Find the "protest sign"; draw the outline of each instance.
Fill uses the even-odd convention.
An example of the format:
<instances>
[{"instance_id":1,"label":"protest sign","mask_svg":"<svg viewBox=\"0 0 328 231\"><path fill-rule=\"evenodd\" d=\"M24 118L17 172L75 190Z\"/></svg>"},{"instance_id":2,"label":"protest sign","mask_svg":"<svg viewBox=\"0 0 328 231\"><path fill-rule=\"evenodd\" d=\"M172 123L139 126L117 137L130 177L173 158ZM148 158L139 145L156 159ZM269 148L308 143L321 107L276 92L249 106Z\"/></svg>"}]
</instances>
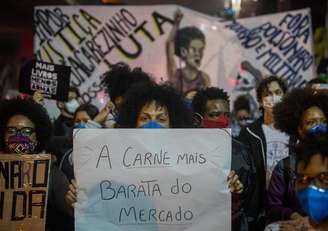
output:
<instances>
[{"instance_id":1,"label":"protest sign","mask_svg":"<svg viewBox=\"0 0 328 231\"><path fill-rule=\"evenodd\" d=\"M227 182L227 176L230 170L231 158L231 141L229 131L216 129L91 129L75 130L73 157L75 173L78 186L78 201L75 208L75 227L77 231L90 230L117 230L128 231L137 230L152 231L156 230L161 231L186 230L190 231L203 230L209 231L230 230L231 222L231 200Z\"/></svg>"},{"instance_id":2,"label":"protest sign","mask_svg":"<svg viewBox=\"0 0 328 231\"><path fill-rule=\"evenodd\" d=\"M50 155L30 155L8 154L1 154L0 157L0 230L15 230L38 231L45 230L46 211L47 207L48 178L50 169Z\"/></svg>"},{"instance_id":3,"label":"protest sign","mask_svg":"<svg viewBox=\"0 0 328 231\"><path fill-rule=\"evenodd\" d=\"M25 93L32 95L35 91L39 91L43 94L45 98L55 99L61 101L67 101L70 84L70 67L43 62L35 60L32 60L24 64L20 72L19 87L20 92Z\"/></svg>"},{"instance_id":4,"label":"protest sign","mask_svg":"<svg viewBox=\"0 0 328 231\"><path fill-rule=\"evenodd\" d=\"M44 6L36 7L34 12L35 36L35 54L38 59L52 63L69 65L72 69L72 76L70 84L80 89L83 103L91 102L98 106L104 106L108 99L101 84L100 76L118 62L124 62L133 67L141 66L143 70L153 75L157 82L179 82L180 78L189 79L190 85L183 90L208 85L223 88L231 94L232 102L239 94L248 95L253 110L258 108L255 98L255 87L266 75L274 75L281 76L291 88L303 85L315 76L315 71L310 13L308 9L261 16L242 19L234 21L227 21L196 12L183 7L172 5L156 6ZM187 29L184 34L185 42L175 43L176 53L168 52L167 45L170 33L173 29L174 12L179 8L183 15L179 29ZM190 57L191 62L198 68L199 72L194 79L185 75L182 71L186 66L187 59L178 54L184 46L190 45L192 41L197 41L199 46ZM56 114L56 107L53 102L46 102L51 115Z\"/></svg>"}]
</instances>

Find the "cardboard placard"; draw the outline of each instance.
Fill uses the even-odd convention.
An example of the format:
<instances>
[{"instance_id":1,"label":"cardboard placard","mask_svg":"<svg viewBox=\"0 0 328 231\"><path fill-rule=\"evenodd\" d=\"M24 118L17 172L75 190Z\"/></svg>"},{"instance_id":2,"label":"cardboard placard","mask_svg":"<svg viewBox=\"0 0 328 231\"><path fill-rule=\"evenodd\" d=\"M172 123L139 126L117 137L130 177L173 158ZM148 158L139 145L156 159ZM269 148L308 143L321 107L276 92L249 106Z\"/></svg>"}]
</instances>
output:
<instances>
[{"instance_id":1,"label":"cardboard placard","mask_svg":"<svg viewBox=\"0 0 328 231\"><path fill-rule=\"evenodd\" d=\"M25 155L15 154L1 154L0 157L0 230L13 230L36 231L40 231L45 230L45 225L47 205L48 191L49 176L51 160L51 156L44 154Z\"/></svg>"},{"instance_id":2,"label":"cardboard placard","mask_svg":"<svg viewBox=\"0 0 328 231\"><path fill-rule=\"evenodd\" d=\"M31 60L26 63L22 68L20 74L19 84L19 88L20 92L25 93L32 95L36 91L41 91L45 98L54 99L61 101L67 101L70 84L70 75L71 71L69 66L57 65L49 63L39 61L35 60Z\"/></svg>"},{"instance_id":3,"label":"cardboard placard","mask_svg":"<svg viewBox=\"0 0 328 231\"><path fill-rule=\"evenodd\" d=\"M75 209L75 231L99 231L106 230L129 231L141 230L146 231L174 231L179 230L194 231L205 230L203 231L231 230L231 196L228 189L227 176L230 170L231 162L231 137L228 131L220 129L83 129L75 131L73 156L75 174L78 186L78 199Z\"/></svg>"}]
</instances>

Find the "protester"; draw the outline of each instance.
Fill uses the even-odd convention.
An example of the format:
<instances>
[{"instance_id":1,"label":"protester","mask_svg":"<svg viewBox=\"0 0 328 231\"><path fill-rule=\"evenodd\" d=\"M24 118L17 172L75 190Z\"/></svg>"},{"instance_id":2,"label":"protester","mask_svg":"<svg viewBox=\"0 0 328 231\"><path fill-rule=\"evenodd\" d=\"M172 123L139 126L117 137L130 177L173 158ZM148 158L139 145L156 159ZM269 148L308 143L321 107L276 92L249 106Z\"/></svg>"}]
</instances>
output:
<instances>
[{"instance_id":1,"label":"protester","mask_svg":"<svg viewBox=\"0 0 328 231\"><path fill-rule=\"evenodd\" d=\"M204 34L201 30L194 26L186 27L179 29L180 23L182 19L183 15L181 11L177 10L174 15L174 23L166 43L167 69L169 81L176 90L183 94L193 89L205 88L210 86L210 79L208 75L203 71L199 70L203 56L204 51L206 43ZM175 55L179 57L180 61L184 62L185 66L182 68L176 65L174 57Z\"/></svg>"},{"instance_id":2,"label":"protester","mask_svg":"<svg viewBox=\"0 0 328 231\"><path fill-rule=\"evenodd\" d=\"M266 230L275 230L300 231L304 230L311 231L313 230L322 231L328 230L328 212L327 208L328 200L328 142L327 135L319 137L310 135L301 141L301 142L296 149L296 175L295 186L297 199L303 210L307 216L296 220L282 221L274 223L268 226Z\"/></svg>"},{"instance_id":3,"label":"protester","mask_svg":"<svg viewBox=\"0 0 328 231\"><path fill-rule=\"evenodd\" d=\"M73 127L76 128L101 128L101 124L98 123L92 120L98 115L99 111L98 108L92 104L83 104L79 106L76 111L73 118Z\"/></svg>"},{"instance_id":4,"label":"protester","mask_svg":"<svg viewBox=\"0 0 328 231\"><path fill-rule=\"evenodd\" d=\"M72 119L74 114L76 110L79 106L78 97L80 97L80 94L78 89L74 87L70 87L68 95L68 100L67 102L57 101L57 106L60 111L60 115L59 116L54 122L54 135L57 136L69 136L71 131L70 128L72 123Z\"/></svg>"},{"instance_id":5,"label":"protester","mask_svg":"<svg viewBox=\"0 0 328 231\"><path fill-rule=\"evenodd\" d=\"M234 137L238 137L240 133L241 128L245 127L253 122L253 118L250 107L250 103L248 97L245 95L241 95L236 98L236 99L233 104L233 111L231 124L232 132L232 136Z\"/></svg>"},{"instance_id":6,"label":"protester","mask_svg":"<svg viewBox=\"0 0 328 231\"><path fill-rule=\"evenodd\" d=\"M110 99L113 103L116 109L116 113L117 113L123 101L125 93L131 88L134 84L142 82L148 82L146 83L152 82L152 78L147 73L143 72L141 68L137 68L131 69L127 64L123 63L118 63L112 67L111 70L103 74L102 78L102 83L110 97Z\"/></svg>"},{"instance_id":7,"label":"protester","mask_svg":"<svg viewBox=\"0 0 328 231\"><path fill-rule=\"evenodd\" d=\"M99 111L97 107L91 104L83 104L79 106L74 115L73 121L72 128L80 129L87 128L102 128L102 125L96 121L93 120L99 115ZM73 130L71 130L71 135L69 138L70 146L66 151L61 159L59 166L60 170L62 170L68 179L71 181L74 177L73 158L72 159L73 147Z\"/></svg>"},{"instance_id":8,"label":"protester","mask_svg":"<svg viewBox=\"0 0 328 231\"><path fill-rule=\"evenodd\" d=\"M183 100L183 98L176 90L169 86L165 85L158 85L154 83L141 83L135 85L127 92L125 96L119 112L119 115L117 124L119 128L192 128L192 121L191 116ZM243 186L239 180L237 175L232 172L228 178L229 187L232 192L242 192ZM70 185L70 189L66 195L67 203L73 207L76 200L76 183L74 179Z\"/></svg>"},{"instance_id":9,"label":"protester","mask_svg":"<svg viewBox=\"0 0 328 231\"><path fill-rule=\"evenodd\" d=\"M300 141L308 134L319 136L323 133L327 133L328 103L328 95L323 92L310 89L294 89L286 95L281 103L277 104L274 109L275 127L281 131L286 133L291 137L290 142L290 146L293 146ZM274 169L268 190L267 211L268 220L270 223L279 220L290 220L302 219L304 215L296 196L295 187L295 163L297 157L294 150L290 148L290 156L278 162L278 163Z\"/></svg>"},{"instance_id":10,"label":"protester","mask_svg":"<svg viewBox=\"0 0 328 231\"><path fill-rule=\"evenodd\" d=\"M245 201L253 180L255 171L249 155L249 151L245 145L238 141L232 138L232 163L231 168L243 185L243 191L242 195L232 194L232 230L248 230L247 218L244 211ZM229 96L223 89L211 87L212 88L203 89L199 90L193 99L193 106L196 117L201 119L198 126L204 128L228 128L230 123Z\"/></svg>"},{"instance_id":11,"label":"protester","mask_svg":"<svg viewBox=\"0 0 328 231\"><path fill-rule=\"evenodd\" d=\"M251 124L243 128L240 133L239 140L250 148L250 152L251 158L254 162L256 170L256 176L254 184L252 188L252 193L249 193L250 198L247 199L248 203L245 208L247 216L249 217L249 222L250 230L263 230L265 226L265 212L266 190L267 183L269 182L269 173L272 171L267 166L267 159L270 157L285 155L285 150L288 143L288 136L273 128L274 123L273 110L274 105L280 102L287 89L286 85L282 79L274 76L270 76L262 80L257 88L257 99L263 114L263 116ZM275 149L278 144L281 149L284 149L277 153L274 152L279 150Z\"/></svg>"},{"instance_id":12,"label":"protester","mask_svg":"<svg viewBox=\"0 0 328 231\"><path fill-rule=\"evenodd\" d=\"M148 84L138 84L128 92L120 110L118 120L118 126L121 128L187 128L192 127L191 115L186 106L181 95L177 93L177 91L171 87L166 85Z\"/></svg>"},{"instance_id":13,"label":"protester","mask_svg":"<svg viewBox=\"0 0 328 231\"><path fill-rule=\"evenodd\" d=\"M0 103L0 144L2 152L10 154L12 153L25 154L35 154L42 153L52 134L52 125L46 110L40 105L31 100L13 99L11 100L5 100ZM47 229L52 230L67 230L72 228L72 219L65 214L71 212L66 203L65 202L65 197L68 187L68 182L65 176L57 167L53 162L50 170L48 194L48 203L46 225Z\"/></svg>"}]
</instances>

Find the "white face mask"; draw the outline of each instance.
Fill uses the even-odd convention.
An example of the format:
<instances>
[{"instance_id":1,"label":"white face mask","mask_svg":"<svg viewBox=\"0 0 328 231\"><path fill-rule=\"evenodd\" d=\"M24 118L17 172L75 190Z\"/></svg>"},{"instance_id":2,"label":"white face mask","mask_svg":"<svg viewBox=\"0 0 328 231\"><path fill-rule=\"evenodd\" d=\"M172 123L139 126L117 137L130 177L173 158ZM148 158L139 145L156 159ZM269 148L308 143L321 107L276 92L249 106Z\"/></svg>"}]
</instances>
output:
<instances>
[{"instance_id":1,"label":"white face mask","mask_svg":"<svg viewBox=\"0 0 328 231\"><path fill-rule=\"evenodd\" d=\"M269 96L263 97L263 105L264 109L272 109L277 103L281 102L282 98L282 96L280 95L271 95L273 96Z\"/></svg>"},{"instance_id":2,"label":"white face mask","mask_svg":"<svg viewBox=\"0 0 328 231\"><path fill-rule=\"evenodd\" d=\"M73 99L65 103L66 110L71 114L74 114L77 108L80 106L78 101L75 99Z\"/></svg>"}]
</instances>

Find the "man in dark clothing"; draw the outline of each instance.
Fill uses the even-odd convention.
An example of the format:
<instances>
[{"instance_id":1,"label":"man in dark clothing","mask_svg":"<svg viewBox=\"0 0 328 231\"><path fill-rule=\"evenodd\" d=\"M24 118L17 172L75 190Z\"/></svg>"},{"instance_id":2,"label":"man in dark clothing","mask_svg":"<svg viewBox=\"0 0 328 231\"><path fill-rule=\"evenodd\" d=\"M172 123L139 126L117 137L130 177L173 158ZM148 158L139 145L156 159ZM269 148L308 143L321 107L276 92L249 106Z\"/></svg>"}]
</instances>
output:
<instances>
[{"instance_id":1,"label":"man in dark clothing","mask_svg":"<svg viewBox=\"0 0 328 231\"><path fill-rule=\"evenodd\" d=\"M234 171L243 185L243 192L240 194L232 193L232 231L244 231L249 230L248 227L247 218L243 209L248 193L251 191L252 185L255 174L254 166L250 158L248 147L232 137L231 171L232 169ZM199 122L198 126L204 128L228 128L230 123L230 119L229 96L224 90L213 87L199 90L193 99L193 108Z\"/></svg>"},{"instance_id":2,"label":"man in dark clothing","mask_svg":"<svg viewBox=\"0 0 328 231\"><path fill-rule=\"evenodd\" d=\"M284 155L288 142L289 137L273 128L274 123L272 110L274 105L279 102L287 90L285 83L279 78L274 76L270 76L261 81L257 89L257 99L262 111L263 116L250 125L243 128L240 133L239 140L244 144L250 148L250 158L254 164L256 169L255 180L251 189L246 198L245 211L248 218L249 226L250 230L263 230L265 226L265 211L266 189L267 182L270 181L270 172L271 168L269 159L270 160L278 161L272 157ZM283 153L276 153L277 147L281 147Z\"/></svg>"},{"instance_id":3,"label":"man in dark clothing","mask_svg":"<svg viewBox=\"0 0 328 231\"><path fill-rule=\"evenodd\" d=\"M79 91L76 87L71 87L69 91L68 100L67 102L57 101L57 106L60 111L60 113L59 117L55 120L54 125L54 135L57 136L69 136L71 131L73 115L74 115L75 111L79 106L79 102L77 100L80 95Z\"/></svg>"}]
</instances>

